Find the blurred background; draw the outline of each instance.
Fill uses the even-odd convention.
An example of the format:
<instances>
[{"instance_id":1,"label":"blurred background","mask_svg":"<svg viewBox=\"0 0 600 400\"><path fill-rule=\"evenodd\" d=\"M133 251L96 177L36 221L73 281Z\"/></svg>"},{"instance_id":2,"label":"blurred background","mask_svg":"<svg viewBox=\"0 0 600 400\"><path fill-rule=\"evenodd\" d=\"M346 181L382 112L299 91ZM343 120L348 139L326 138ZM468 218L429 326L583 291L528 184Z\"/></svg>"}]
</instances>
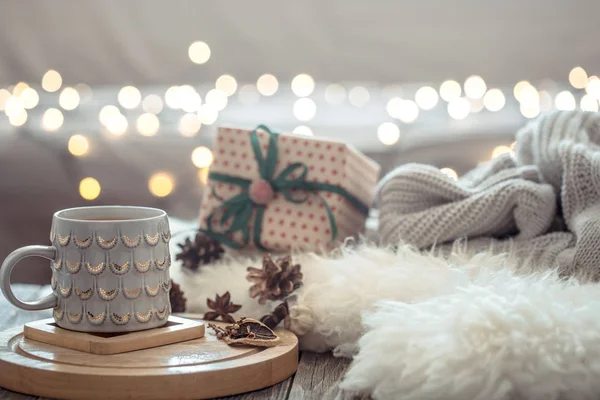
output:
<instances>
[{"instance_id":1,"label":"blurred background","mask_svg":"<svg viewBox=\"0 0 600 400\"><path fill-rule=\"evenodd\" d=\"M261 122L278 131L335 138L353 145L381 164L384 173L402 162L432 163L454 177L502 152L510 151L516 129L542 113L554 109L598 110L600 95L600 54L598 45L600 4L597 0L556 1L542 0L490 2L478 0L440 1L394 1L330 0L228 2L143 0L86 2L66 1L0 2L0 259L17 247L33 243L47 244L52 212L72 206L110 204L148 205L165 209L171 216L190 221L196 218L208 168L212 160L211 145L216 126L254 127ZM45 261L31 262L31 268L18 268L13 280L46 282L49 272Z\"/></svg>"}]
</instances>

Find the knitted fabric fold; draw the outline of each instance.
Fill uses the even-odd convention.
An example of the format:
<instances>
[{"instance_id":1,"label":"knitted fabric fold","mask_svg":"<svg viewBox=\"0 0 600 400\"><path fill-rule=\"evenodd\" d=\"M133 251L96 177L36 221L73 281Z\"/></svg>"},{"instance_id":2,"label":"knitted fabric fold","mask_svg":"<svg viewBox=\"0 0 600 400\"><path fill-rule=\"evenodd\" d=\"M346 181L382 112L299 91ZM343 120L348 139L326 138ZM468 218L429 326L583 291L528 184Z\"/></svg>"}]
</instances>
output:
<instances>
[{"instance_id":1,"label":"knitted fabric fold","mask_svg":"<svg viewBox=\"0 0 600 400\"><path fill-rule=\"evenodd\" d=\"M514 154L503 154L487 163L482 164L455 181L441 173L437 168L428 165L408 164L398 167L384 178L379 190L380 218L379 233L383 244L408 243L423 249L450 243L459 239L466 241L468 247L474 250L511 251L534 264L549 267L559 266L562 273L584 275L595 280L600 279L600 254L597 250L600 245L600 114L581 112L554 112L541 117L521 129L517 134L517 142Z\"/></svg>"}]
</instances>

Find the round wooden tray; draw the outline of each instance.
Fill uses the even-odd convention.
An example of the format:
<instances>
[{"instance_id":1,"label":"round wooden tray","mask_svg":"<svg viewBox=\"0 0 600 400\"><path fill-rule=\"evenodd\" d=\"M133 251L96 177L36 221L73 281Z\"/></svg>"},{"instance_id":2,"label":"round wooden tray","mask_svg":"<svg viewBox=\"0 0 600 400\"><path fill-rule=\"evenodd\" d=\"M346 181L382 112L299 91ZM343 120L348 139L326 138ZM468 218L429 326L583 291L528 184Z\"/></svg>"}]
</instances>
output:
<instances>
[{"instance_id":1,"label":"round wooden tray","mask_svg":"<svg viewBox=\"0 0 600 400\"><path fill-rule=\"evenodd\" d=\"M148 349L113 355L96 355L46 344L24 338L22 326L0 332L0 386L13 391L34 395L64 399L199 399L231 395L260 389L285 380L296 371L298 362L298 340L292 332L281 329L275 331L282 341L279 345L269 348L261 348L244 346L232 347L217 339L211 331L204 338Z\"/></svg>"}]
</instances>

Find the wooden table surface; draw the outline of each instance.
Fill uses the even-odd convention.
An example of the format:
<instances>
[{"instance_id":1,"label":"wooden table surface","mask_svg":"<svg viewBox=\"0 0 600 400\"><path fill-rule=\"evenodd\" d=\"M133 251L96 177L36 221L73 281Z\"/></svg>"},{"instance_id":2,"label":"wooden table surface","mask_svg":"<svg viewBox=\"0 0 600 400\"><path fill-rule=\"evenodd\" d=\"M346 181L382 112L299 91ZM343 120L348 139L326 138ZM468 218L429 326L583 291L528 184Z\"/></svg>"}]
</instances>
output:
<instances>
[{"instance_id":1,"label":"wooden table surface","mask_svg":"<svg viewBox=\"0 0 600 400\"><path fill-rule=\"evenodd\" d=\"M348 367L351 360L333 357L330 353L322 354L307 352L301 352L298 369L295 375L280 384L258 391L224 398L229 400L236 399L252 400L257 399L321 399L354 398L338 392L337 385ZM50 310L29 312L18 309L7 303L5 299L0 294L0 331L35 320L52 317ZM21 300L28 301L36 299L50 292L49 286L42 287L35 285L13 285L15 293ZM43 400L44 398L26 395L13 392L0 388L0 400L8 399L13 400Z\"/></svg>"}]
</instances>

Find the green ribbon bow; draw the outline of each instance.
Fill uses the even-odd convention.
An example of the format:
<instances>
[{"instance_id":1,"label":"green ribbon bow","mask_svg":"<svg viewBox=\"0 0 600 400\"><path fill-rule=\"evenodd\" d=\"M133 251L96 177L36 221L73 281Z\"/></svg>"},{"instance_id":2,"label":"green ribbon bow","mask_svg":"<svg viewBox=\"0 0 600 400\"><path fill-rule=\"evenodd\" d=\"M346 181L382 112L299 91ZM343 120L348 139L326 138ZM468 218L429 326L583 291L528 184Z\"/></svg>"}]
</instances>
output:
<instances>
[{"instance_id":1,"label":"green ribbon bow","mask_svg":"<svg viewBox=\"0 0 600 400\"><path fill-rule=\"evenodd\" d=\"M224 203L207 217L207 229L203 230L209 236L234 249L244 248L249 242L250 236L249 221L255 215L253 234L253 240L257 248L263 251L269 251L260 241L265 205L254 203L249 194L249 188L253 181L247 179L220 173L210 172L208 178L213 181L236 185L242 189L241 193L229 199L225 200L218 196L213 185L211 194ZM274 193L280 193L290 202L300 204L308 201L309 193L301 198L294 197L292 191L300 190L312 193L319 191L331 192L341 195L353 205L361 213L366 216L369 208L357 198L342 187L326 183L305 181L309 170L306 164L299 162L294 163L285 168L278 176L274 176L278 154L278 134L271 131L265 125L259 125L250 135L251 144L258 163L260 178L269 183ZM338 231L333 212L324 198L317 196L324 206L330 223L332 240L336 238ZM263 157L257 132L259 129L269 133L269 144L267 154ZM213 219L220 213L220 222L221 226L231 220L231 224L225 232L216 232L213 228ZM243 240L241 244L231 240L230 235L241 230ZM299 176L293 177L294 171L299 171Z\"/></svg>"}]
</instances>

